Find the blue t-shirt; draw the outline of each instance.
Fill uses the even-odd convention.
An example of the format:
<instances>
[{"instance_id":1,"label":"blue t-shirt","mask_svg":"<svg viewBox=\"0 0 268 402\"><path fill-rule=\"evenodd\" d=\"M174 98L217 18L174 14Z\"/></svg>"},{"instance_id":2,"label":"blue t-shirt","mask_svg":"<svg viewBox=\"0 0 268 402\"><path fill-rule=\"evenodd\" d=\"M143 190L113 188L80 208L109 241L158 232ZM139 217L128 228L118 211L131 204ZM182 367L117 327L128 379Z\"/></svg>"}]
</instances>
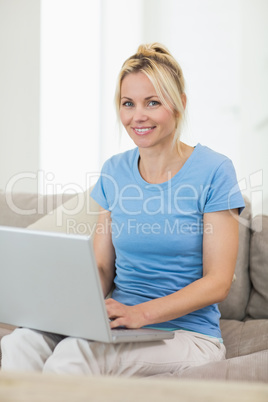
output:
<instances>
[{"instance_id":1,"label":"blue t-shirt","mask_svg":"<svg viewBox=\"0 0 268 402\"><path fill-rule=\"evenodd\" d=\"M115 268L116 266L115 287L112 296L115 300L127 305L134 305L171 294L202 277L203 271L202 257L203 225L203 213L239 208L240 213L244 206L244 202L238 186L234 168L230 159L198 143L183 166L175 176L161 184L150 184L141 177L138 167L139 155L138 148L116 155L105 162L100 177L90 195L105 209L111 211L111 222L112 240L116 255ZM170 321L154 325L158 328L169 329L185 329L213 336L220 337L219 319L220 315L217 303Z\"/></svg>"}]
</instances>

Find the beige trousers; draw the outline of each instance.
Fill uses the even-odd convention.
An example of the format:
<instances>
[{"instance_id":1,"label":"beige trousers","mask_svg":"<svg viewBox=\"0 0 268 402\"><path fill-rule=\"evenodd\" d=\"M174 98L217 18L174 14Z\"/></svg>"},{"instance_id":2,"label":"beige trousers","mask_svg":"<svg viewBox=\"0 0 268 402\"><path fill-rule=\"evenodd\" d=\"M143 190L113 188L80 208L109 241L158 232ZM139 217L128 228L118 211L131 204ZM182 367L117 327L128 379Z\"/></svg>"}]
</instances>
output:
<instances>
[{"instance_id":1,"label":"beige trousers","mask_svg":"<svg viewBox=\"0 0 268 402\"><path fill-rule=\"evenodd\" d=\"M28 329L22 328L16 330L11 334L3 337L1 341L2 355L2 370L38 371L71 374L100 375L147 376L179 373L187 368L204 364L213 361L225 359L225 347L218 339L192 332L180 330L176 331L174 339L162 341L135 343L109 344L97 342L90 342L83 339L60 336Z\"/></svg>"}]
</instances>

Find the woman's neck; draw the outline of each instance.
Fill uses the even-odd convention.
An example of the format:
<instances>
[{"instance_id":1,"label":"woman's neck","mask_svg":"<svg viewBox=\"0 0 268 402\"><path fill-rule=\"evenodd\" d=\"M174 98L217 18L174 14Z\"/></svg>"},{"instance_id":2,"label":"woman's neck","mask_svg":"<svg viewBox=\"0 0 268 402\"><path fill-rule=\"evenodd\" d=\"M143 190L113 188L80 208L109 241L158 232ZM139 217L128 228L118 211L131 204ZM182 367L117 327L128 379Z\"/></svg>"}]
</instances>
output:
<instances>
[{"instance_id":1,"label":"woman's neck","mask_svg":"<svg viewBox=\"0 0 268 402\"><path fill-rule=\"evenodd\" d=\"M146 149L142 148L139 149L140 153L139 168L140 173L143 179L149 183L156 184L162 183L167 181L171 179L182 167L192 152L193 148L181 142L178 145L176 144L167 151L159 150Z\"/></svg>"}]
</instances>

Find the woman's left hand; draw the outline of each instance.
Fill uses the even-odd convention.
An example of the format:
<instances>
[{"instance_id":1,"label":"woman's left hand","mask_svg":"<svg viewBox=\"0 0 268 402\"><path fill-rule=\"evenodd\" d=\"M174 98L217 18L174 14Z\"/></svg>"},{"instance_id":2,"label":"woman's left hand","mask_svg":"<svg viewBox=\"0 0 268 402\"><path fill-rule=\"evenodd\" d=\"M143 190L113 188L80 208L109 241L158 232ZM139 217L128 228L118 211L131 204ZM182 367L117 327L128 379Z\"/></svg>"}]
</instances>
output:
<instances>
[{"instance_id":1,"label":"woman's left hand","mask_svg":"<svg viewBox=\"0 0 268 402\"><path fill-rule=\"evenodd\" d=\"M111 298L105 300L106 308L108 315L109 319L111 319L110 327L115 328L119 326L124 326L128 328L139 328L146 325L144 314L142 307L142 305L127 306Z\"/></svg>"}]
</instances>

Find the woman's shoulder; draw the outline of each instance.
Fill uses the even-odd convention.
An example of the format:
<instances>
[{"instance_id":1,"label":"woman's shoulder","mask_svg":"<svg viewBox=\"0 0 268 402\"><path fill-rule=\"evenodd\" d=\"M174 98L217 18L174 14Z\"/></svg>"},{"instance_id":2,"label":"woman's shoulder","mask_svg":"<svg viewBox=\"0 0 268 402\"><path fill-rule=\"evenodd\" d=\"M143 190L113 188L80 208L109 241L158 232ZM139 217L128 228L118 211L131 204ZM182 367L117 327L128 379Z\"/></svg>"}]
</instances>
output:
<instances>
[{"instance_id":1,"label":"woman's shoulder","mask_svg":"<svg viewBox=\"0 0 268 402\"><path fill-rule=\"evenodd\" d=\"M218 167L224 163L228 164L232 164L232 162L230 158L224 154L216 151L207 146L198 143L195 148L199 157L197 159L199 163L201 158L202 164L213 169Z\"/></svg>"},{"instance_id":2,"label":"woman's shoulder","mask_svg":"<svg viewBox=\"0 0 268 402\"><path fill-rule=\"evenodd\" d=\"M138 149L136 146L136 148L119 153L114 155L107 159L103 166L103 169L106 170L121 168L126 168L127 166L132 167L134 162L138 155Z\"/></svg>"},{"instance_id":3,"label":"woman's shoulder","mask_svg":"<svg viewBox=\"0 0 268 402\"><path fill-rule=\"evenodd\" d=\"M215 159L216 160L222 161L230 159L226 155L220 152L216 151L209 147L205 145L198 143L195 147L199 150L200 154L205 155L209 157L213 160Z\"/></svg>"}]
</instances>

